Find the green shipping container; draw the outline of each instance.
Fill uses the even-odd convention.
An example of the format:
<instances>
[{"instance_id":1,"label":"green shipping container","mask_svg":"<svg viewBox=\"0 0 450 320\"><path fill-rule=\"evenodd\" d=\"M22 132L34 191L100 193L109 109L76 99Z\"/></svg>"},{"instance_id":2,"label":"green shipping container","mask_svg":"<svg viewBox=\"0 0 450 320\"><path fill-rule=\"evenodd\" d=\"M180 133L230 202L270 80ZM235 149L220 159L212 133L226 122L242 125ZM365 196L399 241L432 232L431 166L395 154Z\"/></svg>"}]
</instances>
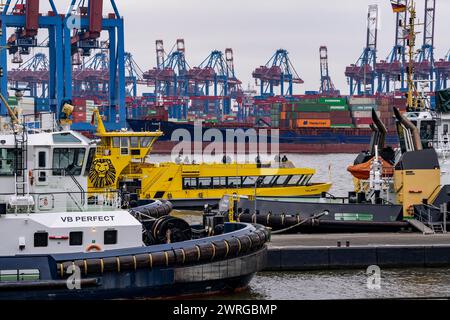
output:
<instances>
[{"instance_id":1,"label":"green shipping container","mask_svg":"<svg viewBox=\"0 0 450 320\"><path fill-rule=\"evenodd\" d=\"M8 104L11 106L17 106L18 104L17 98L15 97L9 97L8 100Z\"/></svg>"},{"instance_id":2,"label":"green shipping container","mask_svg":"<svg viewBox=\"0 0 450 320\"><path fill-rule=\"evenodd\" d=\"M338 106L330 105L330 111L349 111L349 109L348 105Z\"/></svg>"},{"instance_id":3,"label":"green shipping container","mask_svg":"<svg viewBox=\"0 0 450 320\"><path fill-rule=\"evenodd\" d=\"M327 105L322 105L318 104L316 105L296 105L296 112L330 112L330 107Z\"/></svg>"},{"instance_id":4,"label":"green shipping container","mask_svg":"<svg viewBox=\"0 0 450 320\"><path fill-rule=\"evenodd\" d=\"M331 125L331 128L352 128L356 127L352 124L335 124Z\"/></svg>"},{"instance_id":5,"label":"green shipping container","mask_svg":"<svg viewBox=\"0 0 450 320\"><path fill-rule=\"evenodd\" d=\"M326 104L330 106L347 106L347 102L345 98L320 98L319 100L319 104Z\"/></svg>"}]
</instances>

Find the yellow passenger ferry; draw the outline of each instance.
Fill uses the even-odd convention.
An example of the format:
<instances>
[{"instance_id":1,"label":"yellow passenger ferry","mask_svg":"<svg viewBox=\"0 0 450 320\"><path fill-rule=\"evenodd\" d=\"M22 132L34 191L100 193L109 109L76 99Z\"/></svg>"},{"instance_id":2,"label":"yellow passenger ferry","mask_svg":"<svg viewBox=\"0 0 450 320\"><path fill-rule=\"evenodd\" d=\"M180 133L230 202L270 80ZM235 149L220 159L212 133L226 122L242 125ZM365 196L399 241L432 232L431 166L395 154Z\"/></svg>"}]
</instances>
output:
<instances>
[{"instance_id":1,"label":"yellow passenger ferry","mask_svg":"<svg viewBox=\"0 0 450 320\"><path fill-rule=\"evenodd\" d=\"M127 131L113 132L106 131L98 111L94 115L97 123L97 135L100 139L89 175L89 191L94 192L107 189L121 189L131 193L138 204L143 204L156 199L170 200L176 208L202 208L205 204L215 207L223 196L229 194L236 194L240 196L279 197L313 197L329 191L331 183L311 183L316 170L307 168L295 168L291 162L284 163L280 166L274 167L270 164L194 164L172 163L151 163L146 161L152 150L153 144L164 134L160 131L152 132L131 132Z\"/></svg>"}]
</instances>

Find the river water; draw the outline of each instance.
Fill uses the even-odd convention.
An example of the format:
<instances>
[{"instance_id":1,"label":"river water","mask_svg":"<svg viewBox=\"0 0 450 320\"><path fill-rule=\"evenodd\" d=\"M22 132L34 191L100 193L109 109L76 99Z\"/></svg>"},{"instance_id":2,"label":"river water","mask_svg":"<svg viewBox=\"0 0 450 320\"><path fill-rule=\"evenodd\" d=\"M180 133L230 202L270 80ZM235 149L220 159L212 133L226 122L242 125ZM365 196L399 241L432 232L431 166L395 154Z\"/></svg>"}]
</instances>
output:
<instances>
[{"instance_id":1,"label":"river water","mask_svg":"<svg viewBox=\"0 0 450 320\"><path fill-rule=\"evenodd\" d=\"M249 290L235 295L215 297L221 299L280 300L306 300L351 299L407 298L433 298L450 297L450 269L393 269L389 270L381 270L381 282L379 288L368 289L368 277L365 270L354 270L311 272L289 272L263 273L257 274L250 284ZM330 193L339 196L345 196L352 187L352 178L347 171L347 167L352 164L356 156L352 154L333 154L331 155L288 155L289 159L300 167L309 167L317 169L317 174L313 180L317 182L332 181L334 185ZM157 156L152 157L152 161L170 161L170 156ZM185 213L187 217L193 213Z\"/></svg>"}]
</instances>

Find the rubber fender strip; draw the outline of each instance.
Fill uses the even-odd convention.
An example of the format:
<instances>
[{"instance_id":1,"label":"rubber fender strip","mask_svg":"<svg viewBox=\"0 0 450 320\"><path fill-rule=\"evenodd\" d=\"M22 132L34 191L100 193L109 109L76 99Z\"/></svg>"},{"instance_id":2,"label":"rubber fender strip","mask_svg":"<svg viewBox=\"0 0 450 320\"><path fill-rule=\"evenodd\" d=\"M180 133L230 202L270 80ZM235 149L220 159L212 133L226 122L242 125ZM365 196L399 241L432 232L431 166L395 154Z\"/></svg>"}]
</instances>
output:
<instances>
[{"instance_id":1,"label":"rubber fender strip","mask_svg":"<svg viewBox=\"0 0 450 320\"><path fill-rule=\"evenodd\" d=\"M184 249L182 248L181 250L183 259L182 262L183 266L185 264L186 258L186 254Z\"/></svg>"},{"instance_id":2,"label":"rubber fender strip","mask_svg":"<svg viewBox=\"0 0 450 320\"><path fill-rule=\"evenodd\" d=\"M149 255L149 266L151 270L153 267L153 258L151 252Z\"/></svg>"},{"instance_id":3,"label":"rubber fender strip","mask_svg":"<svg viewBox=\"0 0 450 320\"><path fill-rule=\"evenodd\" d=\"M83 262L84 266L85 274L87 277L88 273L88 267L86 258Z\"/></svg>"},{"instance_id":4,"label":"rubber fender strip","mask_svg":"<svg viewBox=\"0 0 450 320\"><path fill-rule=\"evenodd\" d=\"M117 267L118 272L120 273L121 272L120 263L120 258L118 257L116 257Z\"/></svg>"},{"instance_id":5,"label":"rubber fender strip","mask_svg":"<svg viewBox=\"0 0 450 320\"><path fill-rule=\"evenodd\" d=\"M63 263L61 263L59 264L60 268L59 266L60 271L60 275L62 279L64 276L64 268Z\"/></svg>"},{"instance_id":6,"label":"rubber fender strip","mask_svg":"<svg viewBox=\"0 0 450 320\"><path fill-rule=\"evenodd\" d=\"M134 269L136 272L137 268L137 262L136 257L134 254L133 257Z\"/></svg>"},{"instance_id":7,"label":"rubber fender strip","mask_svg":"<svg viewBox=\"0 0 450 320\"><path fill-rule=\"evenodd\" d=\"M238 242L238 250L237 254L239 255L242 248L242 246L241 242L239 238L236 238Z\"/></svg>"},{"instance_id":8,"label":"rubber fender strip","mask_svg":"<svg viewBox=\"0 0 450 320\"><path fill-rule=\"evenodd\" d=\"M226 252L225 257L226 259L229 253L230 249L230 248L229 244L227 240L224 240L224 242L226 246Z\"/></svg>"},{"instance_id":9,"label":"rubber fender strip","mask_svg":"<svg viewBox=\"0 0 450 320\"><path fill-rule=\"evenodd\" d=\"M213 261L216 255L216 248L214 244L214 243L211 242L212 247L213 249L213 253L211 259L211 261Z\"/></svg>"},{"instance_id":10,"label":"rubber fender strip","mask_svg":"<svg viewBox=\"0 0 450 320\"><path fill-rule=\"evenodd\" d=\"M167 252L164 252L165 260L166 267L170 266L169 265L169 261L168 254Z\"/></svg>"},{"instance_id":11,"label":"rubber fender strip","mask_svg":"<svg viewBox=\"0 0 450 320\"><path fill-rule=\"evenodd\" d=\"M196 247L198 255L198 257L197 261L200 261L201 255L201 250L199 246L198 245L194 246Z\"/></svg>"},{"instance_id":12,"label":"rubber fender strip","mask_svg":"<svg viewBox=\"0 0 450 320\"><path fill-rule=\"evenodd\" d=\"M101 270L101 274L105 273L104 272L104 261L102 257L100 260Z\"/></svg>"},{"instance_id":13,"label":"rubber fender strip","mask_svg":"<svg viewBox=\"0 0 450 320\"><path fill-rule=\"evenodd\" d=\"M249 248L249 250L251 250L253 246L253 242L250 236L248 235L245 236L249 239L250 243Z\"/></svg>"}]
</instances>

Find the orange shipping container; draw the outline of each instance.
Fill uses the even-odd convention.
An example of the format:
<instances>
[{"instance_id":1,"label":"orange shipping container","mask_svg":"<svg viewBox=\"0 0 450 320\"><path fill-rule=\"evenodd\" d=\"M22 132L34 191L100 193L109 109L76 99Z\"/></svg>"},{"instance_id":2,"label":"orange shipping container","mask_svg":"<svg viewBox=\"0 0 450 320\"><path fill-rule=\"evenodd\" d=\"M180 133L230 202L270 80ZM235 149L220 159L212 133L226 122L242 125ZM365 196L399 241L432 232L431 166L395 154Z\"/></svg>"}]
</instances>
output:
<instances>
[{"instance_id":1,"label":"orange shipping container","mask_svg":"<svg viewBox=\"0 0 450 320\"><path fill-rule=\"evenodd\" d=\"M329 119L299 119L301 120L297 120L297 127L302 128L327 128L331 127L331 120Z\"/></svg>"},{"instance_id":2,"label":"orange shipping container","mask_svg":"<svg viewBox=\"0 0 450 320\"><path fill-rule=\"evenodd\" d=\"M285 120L286 118L286 112L281 112L280 116L280 120Z\"/></svg>"}]
</instances>

